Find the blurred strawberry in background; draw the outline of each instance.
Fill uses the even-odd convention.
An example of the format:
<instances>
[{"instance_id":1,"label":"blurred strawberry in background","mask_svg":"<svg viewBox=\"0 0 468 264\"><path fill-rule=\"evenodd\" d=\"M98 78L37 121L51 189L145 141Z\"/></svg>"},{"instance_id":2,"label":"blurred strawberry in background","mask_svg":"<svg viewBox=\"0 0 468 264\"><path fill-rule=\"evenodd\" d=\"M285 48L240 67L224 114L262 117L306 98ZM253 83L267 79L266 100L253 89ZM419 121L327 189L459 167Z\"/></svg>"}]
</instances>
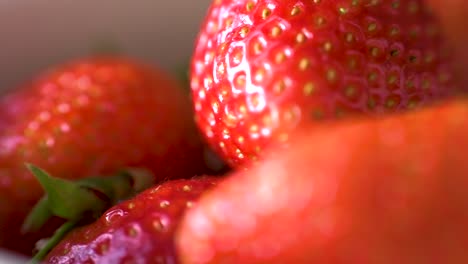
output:
<instances>
[{"instance_id":1,"label":"blurred strawberry in background","mask_svg":"<svg viewBox=\"0 0 468 264\"><path fill-rule=\"evenodd\" d=\"M0 245L9 248L31 253L31 241L27 242L17 234L23 218L42 194L42 189L24 165L26 161L46 170L56 177L71 179L103 174L110 174L128 166L143 167L151 170L158 181L174 178L191 177L202 172L205 167L204 158L204 150L193 121L188 95L169 74L157 69L123 57L95 57L70 62L50 69L25 85L0 99L0 150L0 225L2 232L0 236Z\"/></svg>"}]
</instances>

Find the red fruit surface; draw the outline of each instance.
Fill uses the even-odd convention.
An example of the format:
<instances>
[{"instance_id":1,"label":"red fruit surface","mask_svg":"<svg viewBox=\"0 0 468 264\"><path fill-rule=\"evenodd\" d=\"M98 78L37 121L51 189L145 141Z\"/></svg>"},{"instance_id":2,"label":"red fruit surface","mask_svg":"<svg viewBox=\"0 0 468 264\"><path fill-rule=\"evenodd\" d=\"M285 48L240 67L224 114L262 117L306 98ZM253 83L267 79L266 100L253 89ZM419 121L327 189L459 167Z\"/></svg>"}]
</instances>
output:
<instances>
[{"instance_id":1,"label":"red fruit surface","mask_svg":"<svg viewBox=\"0 0 468 264\"><path fill-rule=\"evenodd\" d=\"M95 223L73 230L49 253L44 262L53 264L104 263L177 263L178 258L175 254L174 241L174 232L178 226L181 218L188 207L192 207L200 195L217 184L218 179L207 177L195 179L170 181L149 189L132 199L117 205L110 209Z\"/></svg>"},{"instance_id":2,"label":"red fruit surface","mask_svg":"<svg viewBox=\"0 0 468 264\"><path fill-rule=\"evenodd\" d=\"M391 116L379 120L369 119L305 129L292 144L290 148L279 156L270 157L250 170L237 172L211 192L201 198L196 207L188 212L179 230L177 243L181 256L182 263L271 263L316 263L429 264L446 263L457 264L468 263L468 191L468 161L466 153L468 146L468 100L460 100L425 110Z\"/></svg>"},{"instance_id":3,"label":"red fruit surface","mask_svg":"<svg viewBox=\"0 0 468 264\"><path fill-rule=\"evenodd\" d=\"M373 115L418 107L450 94L455 90L450 63L440 31L438 22L430 14L421 0L404 1L382 0L343 1L339 0L316 1L308 0L219 0L213 2L198 37L191 67L191 86L198 125L209 143L232 166L237 167L259 157L262 150L272 142L282 142L287 140L291 132L300 126L323 119L330 119L357 113L368 115Z\"/></svg>"},{"instance_id":4,"label":"red fruit surface","mask_svg":"<svg viewBox=\"0 0 468 264\"><path fill-rule=\"evenodd\" d=\"M468 34L466 34L465 22L468 15L468 2L464 0L427 0L428 5L432 8L433 13L439 18L443 27L444 33L450 42L450 46L453 50L455 64L458 76L456 76L461 82L461 87L465 92L468 91L468 76L466 73L466 69L468 66L468 50L466 46L468 42Z\"/></svg>"},{"instance_id":5,"label":"red fruit surface","mask_svg":"<svg viewBox=\"0 0 468 264\"><path fill-rule=\"evenodd\" d=\"M129 59L113 57L101 57L73 61L49 70L21 89L16 90L0 98L0 246L31 252L31 243L26 243L23 236L16 239L22 220L43 192L39 184L23 164L27 161L49 172L56 177L74 179L97 175L110 174L127 166L146 167L156 174L159 180L180 177L190 177L200 172L203 166L202 145L194 122L188 95L179 87L177 82L162 71Z\"/></svg>"}]
</instances>

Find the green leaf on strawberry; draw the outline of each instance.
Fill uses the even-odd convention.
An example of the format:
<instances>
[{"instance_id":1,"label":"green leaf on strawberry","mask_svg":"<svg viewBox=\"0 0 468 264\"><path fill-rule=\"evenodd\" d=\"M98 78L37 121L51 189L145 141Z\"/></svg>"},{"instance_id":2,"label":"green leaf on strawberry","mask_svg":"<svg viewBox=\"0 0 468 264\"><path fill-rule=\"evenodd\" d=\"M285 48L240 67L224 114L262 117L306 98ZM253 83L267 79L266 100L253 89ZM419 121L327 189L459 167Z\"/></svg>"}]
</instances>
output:
<instances>
[{"instance_id":1,"label":"green leaf on strawberry","mask_svg":"<svg viewBox=\"0 0 468 264\"><path fill-rule=\"evenodd\" d=\"M43 170L31 164L26 164L27 167L40 183L44 189L46 193L39 201L28 216L22 226L22 232L28 232L37 231L53 216L57 216L69 221L56 231L53 237L46 242L45 246L41 248L33 260L40 260L54 245L58 243L65 234L83 220L95 219L99 217L104 210L124 199L127 199L149 187L154 184L154 176L146 170L133 168L122 171L112 176L103 177L99 176L86 178L76 181L72 181L53 177Z\"/></svg>"},{"instance_id":2,"label":"green leaf on strawberry","mask_svg":"<svg viewBox=\"0 0 468 264\"><path fill-rule=\"evenodd\" d=\"M175 233L178 229L179 223L187 210L192 207L203 194L217 185L221 178L203 176L190 179L170 180L154 186L128 200L122 202L108 209L101 217L91 224L78 227L67 234L47 255L44 259L44 263L178 263L178 253L174 247Z\"/></svg>"},{"instance_id":3,"label":"green leaf on strawberry","mask_svg":"<svg viewBox=\"0 0 468 264\"><path fill-rule=\"evenodd\" d=\"M37 167L31 164L27 164L27 166L41 184L47 194L38 204L40 210L48 209L52 215L55 215L65 219L76 219L82 216L85 211L101 211L106 203L90 189L83 186L79 181L75 182L50 176L48 173ZM36 214L41 212L35 208L33 210L33 214L28 217L26 222L27 224L23 230L27 230L27 226L34 227L35 219L33 219Z\"/></svg>"},{"instance_id":4,"label":"green leaf on strawberry","mask_svg":"<svg viewBox=\"0 0 468 264\"><path fill-rule=\"evenodd\" d=\"M21 86L0 97L0 122L1 126L0 141L0 162L2 166L0 172L0 247L29 255L38 239L52 235L52 226L24 235L20 232L21 224L32 208L33 203L39 200L43 192L39 183L24 166L25 162L32 163L58 178L76 180L93 175L108 175L127 166L146 168L153 172L156 181L185 177L204 173L206 168L203 155L204 149L193 120L189 97L174 77L160 69L131 58L109 55L83 58L52 66Z\"/></svg>"}]
</instances>

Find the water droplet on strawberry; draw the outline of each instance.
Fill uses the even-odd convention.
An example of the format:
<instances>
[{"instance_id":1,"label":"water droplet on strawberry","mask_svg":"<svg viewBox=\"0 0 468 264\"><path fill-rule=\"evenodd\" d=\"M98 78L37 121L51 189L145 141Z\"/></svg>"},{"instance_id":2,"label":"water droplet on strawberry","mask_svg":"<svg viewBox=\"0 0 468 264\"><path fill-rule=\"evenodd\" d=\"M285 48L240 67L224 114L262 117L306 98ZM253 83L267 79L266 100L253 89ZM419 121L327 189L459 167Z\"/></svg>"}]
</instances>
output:
<instances>
[{"instance_id":1,"label":"water droplet on strawberry","mask_svg":"<svg viewBox=\"0 0 468 264\"><path fill-rule=\"evenodd\" d=\"M126 214L122 209L117 209L119 208L115 209L114 209L107 212L104 217L107 223L110 224L118 219L122 217Z\"/></svg>"}]
</instances>

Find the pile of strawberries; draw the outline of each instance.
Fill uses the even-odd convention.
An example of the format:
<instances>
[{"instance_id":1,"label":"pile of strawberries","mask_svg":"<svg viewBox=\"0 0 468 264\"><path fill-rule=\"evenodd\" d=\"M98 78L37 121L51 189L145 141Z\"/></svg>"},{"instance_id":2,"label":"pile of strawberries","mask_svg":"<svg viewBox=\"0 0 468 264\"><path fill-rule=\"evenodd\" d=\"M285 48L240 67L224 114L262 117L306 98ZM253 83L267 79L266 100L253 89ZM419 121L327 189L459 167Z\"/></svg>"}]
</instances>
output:
<instances>
[{"instance_id":1,"label":"pile of strawberries","mask_svg":"<svg viewBox=\"0 0 468 264\"><path fill-rule=\"evenodd\" d=\"M33 257L33 262L56 263L403 263L468 263L468 157L463 151L468 148L468 100L465 95L466 37L460 36L459 17L446 10L441 0L214 0L198 35L190 70L191 96L184 91L182 84L161 70L121 56L106 56L78 59L50 69L30 82L0 98L0 247ZM468 10L468 4L453 0L447 6L458 4ZM227 164L222 169L211 150Z\"/></svg>"}]
</instances>

